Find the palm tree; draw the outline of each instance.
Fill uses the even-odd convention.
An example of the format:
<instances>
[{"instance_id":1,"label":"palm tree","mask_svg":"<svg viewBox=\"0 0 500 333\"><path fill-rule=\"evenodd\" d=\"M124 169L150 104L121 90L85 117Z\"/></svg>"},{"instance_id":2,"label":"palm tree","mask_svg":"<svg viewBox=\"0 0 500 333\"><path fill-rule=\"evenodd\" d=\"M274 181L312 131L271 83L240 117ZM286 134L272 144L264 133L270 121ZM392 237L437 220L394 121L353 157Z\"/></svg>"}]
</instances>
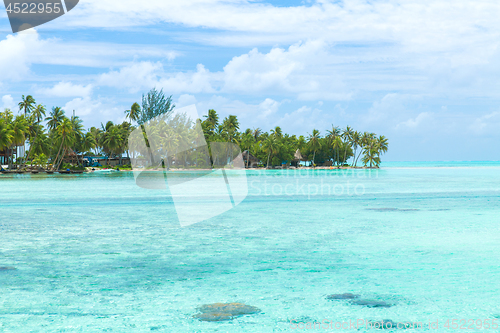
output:
<instances>
[{"instance_id":1,"label":"palm tree","mask_svg":"<svg viewBox=\"0 0 500 333\"><path fill-rule=\"evenodd\" d=\"M121 149L122 149L123 145L123 134L121 129L119 125L114 125L110 127L105 139L104 144L106 146L110 153L120 158L120 165L121 163L121 157L120 157L123 152Z\"/></svg>"},{"instance_id":2,"label":"palm tree","mask_svg":"<svg viewBox=\"0 0 500 333\"><path fill-rule=\"evenodd\" d=\"M77 145L82 142L85 135L84 136L83 130L84 132L83 125L83 121L77 116L72 116L70 120L73 128L74 144L72 148L75 153L78 165L81 165L79 158L78 160L78 155L80 151L78 148L81 148Z\"/></svg>"},{"instance_id":3,"label":"palm tree","mask_svg":"<svg viewBox=\"0 0 500 333\"><path fill-rule=\"evenodd\" d=\"M263 147L264 151L268 153L267 161L267 165L266 168L269 168L269 162L271 155L275 154L275 153L277 150L278 142L275 136L273 135L269 135L265 141L264 140Z\"/></svg>"},{"instance_id":4,"label":"palm tree","mask_svg":"<svg viewBox=\"0 0 500 333\"><path fill-rule=\"evenodd\" d=\"M32 135L30 138L30 147L28 153L24 162L24 166L29 160L32 152L32 148L34 143L37 139L40 132L43 132L43 126L40 126L41 121L46 114L46 109L44 105L38 104L35 109L31 112L29 120L30 124L30 131Z\"/></svg>"},{"instance_id":5,"label":"palm tree","mask_svg":"<svg viewBox=\"0 0 500 333\"><path fill-rule=\"evenodd\" d=\"M281 128L278 126L276 126L274 130L271 130L271 132L275 137L276 135L276 138L280 139L284 136L283 135Z\"/></svg>"},{"instance_id":6,"label":"palm tree","mask_svg":"<svg viewBox=\"0 0 500 333\"><path fill-rule=\"evenodd\" d=\"M13 138L13 132L11 128L10 124L7 123L7 119L3 118L0 118L0 151L8 150L7 149L11 146Z\"/></svg>"},{"instance_id":7,"label":"palm tree","mask_svg":"<svg viewBox=\"0 0 500 333\"><path fill-rule=\"evenodd\" d=\"M91 131L87 131L84 136L81 144L81 148L82 152L87 152L94 148L97 144L97 143L93 134Z\"/></svg>"},{"instance_id":8,"label":"palm tree","mask_svg":"<svg viewBox=\"0 0 500 333\"><path fill-rule=\"evenodd\" d=\"M236 116L232 115L230 115L224 119L223 124L223 129L226 134L228 137L228 142L234 142L235 135L237 131L239 128L239 123Z\"/></svg>"},{"instance_id":9,"label":"palm tree","mask_svg":"<svg viewBox=\"0 0 500 333\"><path fill-rule=\"evenodd\" d=\"M137 103L133 103L130 110L126 110L125 112L126 114L126 118L128 118L131 122L133 121L137 122L140 116L141 108L139 104Z\"/></svg>"},{"instance_id":10,"label":"palm tree","mask_svg":"<svg viewBox=\"0 0 500 333\"><path fill-rule=\"evenodd\" d=\"M49 117L48 117L44 120L48 121L47 125L50 131L53 131L60 125L64 118L64 110L63 110L59 107L53 107Z\"/></svg>"},{"instance_id":11,"label":"palm tree","mask_svg":"<svg viewBox=\"0 0 500 333\"><path fill-rule=\"evenodd\" d=\"M28 132L28 126L25 118L24 115L17 115L11 126L13 139L12 138L11 149L15 147L17 149L18 146L23 146L26 140L26 135Z\"/></svg>"},{"instance_id":12,"label":"palm tree","mask_svg":"<svg viewBox=\"0 0 500 333\"><path fill-rule=\"evenodd\" d=\"M46 116L46 108L44 105L40 104L38 104L34 110L31 115L35 119L37 124L38 124L44 119L42 118Z\"/></svg>"},{"instance_id":13,"label":"palm tree","mask_svg":"<svg viewBox=\"0 0 500 333\"><path fill-rule=\"evenodd\" d=\"M342 144L341 140L339 136L337 136L332 142L332 149L337 152L337 155L335 160L338 167L340 167L339 162L339 152L341 148Z\"/></svg>"},{"instance_id":14,"label":"palm tree","mask_svg":"<svg viewBox=\"0 0 500 333\"><path fill-rule=\"evenodd\" d=\"M373 163L376 166L380 165L379 150L377 146L378 142L376 137L374 133L366 133L365 138L364 155L362 160L365 166L366 166L367 163L370 163L370 167L373 167Z\"/></svg>"},{"instance_id":15,"label":"palm tree","mask_svg":"<svg viewBox=\"0 0 500 333\"><path fill-rule=\"evenodd\" d=\"M250 157L250 151L255 141L253 136L251 133L247 133L243 135L240 146L242 150L247 150L247 157L246 164L246 168L248 168L248 164Z\"/></svg>"},{"instance_id":16,"label":"palm tree","mask_svg":"<svg viewBox=\"0 0 500 333\"><path fill-rule=\"evenodd\" d=\"M362 137L361 133L357 131L353 131L351 140L354 150L353 162L353 166L356 167L357 161L357 150L358 148L362 148ZM361 156L361 152L360 150L360 154Z\"/></svg>"},{"instance_id":17,"label":"palm tree","mask_svg":"<svg viewBox=\"0 0 500 333\"><path fill-rule=\"evenodd\" d=\"M66 151L73 143L74 139L73 124L70 119L64 117L62 121L56 129L57 135L61 141L60 147L55 159L54 158L52 170L57 170L62 162L66 153ZM64 148L63 152L60 158L59 158L61 151Z\"/></svg>"},{"instance_id":18,"label":"palm tree","mask_svg":"<svg viewBox=\"0 0 500 333\"><path fill-rule=\"evenodd\" d=\"M218 125L219 117L217 113L214 109L210 109L209 111L208 109L208 115L204 116L205 117L207 122L209 123L214 127L216 127Z\"/></svg>"},{"instance_id":19,"label":"palm tree","mask_svg":"<svg viewBox=\"0 0 500 333\"><path fill-rule=\"evenodd\" d=\"M334 156L336 154L332 154L332 155L338 165L339 146L336 142L338 138L340 135L340 128L332 125L332 129L327 131L328 135L327 136L330 140L331 146L332 144L333 153L336 153L337 156Z\"/></svg>"},{"instance_id":20,"label":"palm tree","mask_svg":"<svg viewBox=\"0 0 500 333\"><path fill-rule=\"evenodd\" d=\"M388 139L383 136L379 136L377 139L376 145L379 153L380 155L386 153L388 149Z\"/></svg>"},{"instance_id":21,"label":"palm tree","mask_svg":"<svg viewBox=\"0 0 500 333\"><path fill-rule=\"evenodd\" d=\"M318 130L314 129L313 128L312 134L309 134L308 139L308 144L309 148L313 150L313 160L312 162L314 167L315 163L315 159L316 151L319 149L321 145L320 140L320 133Z\"/></svg>"},{"instance_id":22,"label":"palm tree","mask_svg":"<svg viewBox=\"0 0 500 333\"><path fill-rule=\"evenodd\" d=\"M259 128L257 128L253 130L253 134L255 141L257 141L262 133L262 130Z\"/></svg>"},{"instance_id":23,"label":"palm tree","mask_svg":"<svg viewBox=\"0 0 500 333\"><path fill-rule=\"evenodd\" d=\"M39 126L40 130L38 132L34 141L30 143L30 149L31 150L33 156L37 156L41 154L49 155L51 150L51 141L45 132L44 133L43 127ZM32 145L32 150L31 148Z\"/></svg>"},{"instance_id":24,"label":"palm tree","mask_svg":"<svg viewBox=\"0 0 500 333\"><path fill-rule=\"evenodd\" d=\"M345 144L346 143L345 147L345 151L343 161L343 163L347 162L347 151L348 147L351 143L352 138L353 134L354 133L352 128L349 126L347 126L346 129L344 129L341 135L344 140Z\"/></svg>"},{"instance_id":25,"label":"palm tree","mask_svg":"<svg viewBox=\"0 0 500 333\"><path fill-rule=\"evenodd\" d=\"M377 149L372 146L366 146L364 150L364 155L362 160L365 166L369 163L370 163L370 169L375 163L375 166L379 166L380 162L380 160Z\"/></svg>"},{"instance_id":26,"label":"palm tree","mask_svg":"<svg viewBox=\"0 0 500 333\"><path fill-rule=\"evenodd\" d=\"M89 131L91 133L92 137L92 138L95 143L92 148L96 149L95 150L94 152L97 156L99 148L101 147L99 143L100 143L101 139L102 133L101 129L95 127L91 127Z\"/></svg>"},{"instance_id":27,"label":"palm tree","mask_svg":"<svg viewBox=\"0 0 500 333\"><path fill-rule=\"evenodd\" d=\"M22 97L22 101L18 104L19 108L20 111L24 110L24 114L25 116L29 115L32 110L33 110L36 103L34 98L30 95L27 95L26 98L23 94Z\"/></svg>"}]
</instances>

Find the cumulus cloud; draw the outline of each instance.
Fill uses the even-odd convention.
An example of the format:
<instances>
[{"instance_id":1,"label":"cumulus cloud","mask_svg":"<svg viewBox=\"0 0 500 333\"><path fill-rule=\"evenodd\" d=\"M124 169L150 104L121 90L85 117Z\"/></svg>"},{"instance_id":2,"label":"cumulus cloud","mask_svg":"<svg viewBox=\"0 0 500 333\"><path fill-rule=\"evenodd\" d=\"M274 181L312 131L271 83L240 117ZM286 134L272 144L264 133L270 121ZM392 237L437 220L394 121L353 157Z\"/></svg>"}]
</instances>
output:
<instances>
[{"instance_id":1,"label":"cumulus cloud","mask_svg":"<svg viewBox=\"0 0 500 333\"><path fill-rule=\"evenodd\" d=\"M278 110L281 103L274 100L270 98L266 98L263 102L259 104L259 111L260 111L256 116L262 119L268 119L268 117L275 114Z\"/></svg>"},{"instance_id":2,"label":"cumulus cloud","mask_svg":"<svg viewBox=\"0 0 500 333\"><path fill-rule=\"evenodd\" d=\"M212 92L215 90L211 87L211 82L217 74L211 73L201 64L197 65L196 71L188 72L184 72L168 73L164 71L163 65L159 62L154 63L146 61L125 66L116 71L112 71L100 75L97 82L100 85L126 89L133 93L147 89L148 90L153 87L162 88L170 93L189 93Z\"/></svg>"},{"instance_id":3,"label":"cumulus cloud","mask_svg":"<svg viewBox=\"0 0 500 333\"><path fill-rule=\"evenodd\" d=\"M78 97L66 103L63 108L68 114L72 114L73 111L75 111L75 114L81 117L86 116L91 114L95 114L99 112L103 104L99 101L95 101L88 97L83 97L85 98Z\"/></svg>"},{"instance_id":4,"label":"cumulus cloud","mask_svg":"<svg viewBox=\"0 0 500 333\"><path fill-rule=\"evenodd\" d=\"M14 100L12 96L10 95L6 95L2 96L2 103L3 105L0 111L2 111L7 108L13 110L15 106Z\"/></svg>"},{"instance_id":5,"label":"cumulus cloud","mask_svg":"<svg viewBox=\"0 0 500 333\"><path fill-rule=\"evenodd\" d=\"M41 88L37 89L37 94L40 94L52 97L72 97L76 96L85 97L90 95L92 91L93 87L91 84L85 86L63 81L58 83L51 88Z\"/></svg>"},{"instance_id":6,"label":"cumulus cloud","mask_svg":"<svg viewBox=\"0 0 500 333\"><path fill-rule=\"evenodd\" d=\"M286 49L277 47L273 48L267 53L262 53L253 48L250 52L232 58L219 72L211 72L202 64L198 64L195 70L180 72L167 72L161 62L152 63L147 61L134 63L100 75L97 84L113 87L127 89L131 92L135 92L159 86L170 93L190 94L199 93L216 93L249 95L270 94L282 94L304 100L350 100L353 92L348 91L335 70L325 71L322 67L329 62L329 55L326 50L327 45L319 41L295 44Z\"/></svg>"},{"instance_id":7,"label":"cumulus cloud","mask_svg":"<svg viewBox=\"0 0 500 333\"><path fill-rule=\"evenodd\" d=\"M158 78L163 72L163 68L162 64L158 62L154 63L146 61L142 62L134 63L131 65L123 67L118 70L105 73L100 75L97 81L97 84L101 85L127 89L131 92L135 92L153 87L158 84Z\"/></svg>"},{"instance_id":8,"label":"cumulus cloud","mask_svg":"<svg viewBox=\"0 0 500 333\"><path fill-rule=\"evenodd\" d=\"M7 80L17 80L26 79L30 72L30 65L35 64L42 64L72 66L97 67L123 66L130 62L131 58L140 59L144 57L150 58L157 58L169 61L175 59L177 52L168 50L163 46L157 46L92 42L67 41L55 38L41 38L38 32L33 28L14 35L7 35L5 39L0 41L0 82Z\"/></svg>"},{"instance_id":9,"label":"cumulus cloud","mask_svg":"<svg viewBox=\"0 0 500 333\"><path fill-rule=\"evenodd\" d=\"M173 104L175 104L177 108L179 108L198 103L194 95L186 94L182 94L184 95L180 95L176 103Z\"/></svg>"},{"instance_id":10,"label":"cumulus cloud","mask_svg":"<svg viewBox=\"0 0 500 333\"><path fill-rule=\"evenodd\" d=\"M30 74L30 66L34 60L31 54L44 46L45 42L39 39L39 37L36 31L28 31L13 35L8 35L5 40L0 41L0 82L10 80L19 81L17 80L25 79L28 74Z\"/></svg>"},{"instance_id":11,"label":"cumulus cloud","mask_svg":"<svg viewBox=\"0 0 500 333\"><path fill-rule=\"evenodd\" d=\"M165 74L163 75L162 79L159 80L158 85L166 91L174 93L188 92L191 93L212 93L216 91L211 82L218 81L219 73L212 73L205 68L203 64L198 64L196 67L196 71L188 72L181 72Z\"/></svg>"},{"instance_id":12,"label":"cumulus cloud","mask_svg":"<svg viewBox=\"0 0 500 333\"><path fill-rule=\"evenodd\" d=\"M225 39L226 45L235 45L230 43L245 43L251 45L260 44L264 41L271 45L313 37L335 42L356 41L356 42L375 41L393 42L404 45L410 51L430 49L435 51L454 50L479 43L486 47L485 39L493 40L498 37L500 4L486 0L464 1L452 6L446 0L414 0L406 1L394 0L369 2L352 0L336 1L315 1L308 5L284 7L277 7L267 3L242 0L231 1L219 0L188 0L180 2L160 0L150 0L138 6L134 0L89 0L81 3L73 10L71 18L57 23L80 27L125 27L154 25L162 22L178 24L190 27L204 27L233 34L215 34L211 31L200 36L202 41ZM484 38L478 39L478 35Z\"/></svg>"}]
</instances>

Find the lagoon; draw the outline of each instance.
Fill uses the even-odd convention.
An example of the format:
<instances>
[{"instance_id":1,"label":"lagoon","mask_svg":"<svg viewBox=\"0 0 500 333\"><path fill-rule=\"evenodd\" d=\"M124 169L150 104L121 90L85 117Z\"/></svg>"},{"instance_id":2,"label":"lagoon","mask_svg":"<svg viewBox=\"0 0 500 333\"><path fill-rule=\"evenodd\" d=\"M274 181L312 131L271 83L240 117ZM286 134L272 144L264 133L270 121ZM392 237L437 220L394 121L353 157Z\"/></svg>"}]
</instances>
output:
<instances>
[{"instance_id":1,"label":"lagoon","mask_svg":"<svg viewBox=\"0 0 500 333\"><path fill-rule=\"evenodd\" d=\"M436 331L427 323L439 321L441 332L447 319L500 320L500 217L500 163L398 163L392 162L378 170L297 170L246 171L249 193L243 202L227 212L203 222L181 228L169 190L150 190L137 187L132 172L117 172L74 175L0 175L0 267L13 268L0 270L0 331L11 332L132 332L259 332L300 331L296 323L319 322L376 321L387 319L397 322L424 322L423 331ZM240 302L259 308L262 312L219 322L205 322L196 317L200 306L219 302ZM345 299L328 299L328 295L344 293L359 295L356 302ZM367 306L365 300L384 303L390 306ZM360 326L357 332L374 331Z\"/></svg>"}]
</instances>

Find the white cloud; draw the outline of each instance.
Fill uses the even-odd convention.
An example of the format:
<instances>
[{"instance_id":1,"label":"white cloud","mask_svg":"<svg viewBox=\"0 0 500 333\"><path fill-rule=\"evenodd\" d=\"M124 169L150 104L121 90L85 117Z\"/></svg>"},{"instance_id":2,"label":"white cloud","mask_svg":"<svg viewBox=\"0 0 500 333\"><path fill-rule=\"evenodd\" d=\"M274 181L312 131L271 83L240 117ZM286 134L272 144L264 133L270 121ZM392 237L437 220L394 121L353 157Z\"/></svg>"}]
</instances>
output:
<instances>
[{"instance_id":1,"label":"white cloud","mask_svg":"<svg viewBox=\"0 0 500 333\"><path fill-rule=\"evenodd\" d=\"M484 135L488 136L492 135L498 135L498 130L500 127L500 111L495 111L477 118L473 120L469 127L470 130L476 135L484 136Z\"/></svg>"},{"instance_id":2,"label":"white cloud","mask_svg":"<svg viewBox=\"0 0 500 333\"><path fill-rule=\"evenodd\" d=\"M421 126L431 119L433 116L431 113L427 112L423 112L419 114L414 118L411 118L407 120L396 125L396 129L416 129L416 128Z\"/></svg>"},{"instance_id":3,"label":"white cloud","mask_svg":"<svg viewBox=\"0 0 500 333\"><path fill-rule=\"evenodd\" d=\"M30 72L30 66L33 61L32 57L30 55L31 52L35 52L44 46L45 42L40 40L36 31L29 31L16 34L15 36L9 34L4 40L0 41L0 82L9 80L13 80L15 81L25 79Z\"/></svg>"},{"instance_id":4,"label":"white cloud","mask_svg":"<svg viewBox=\"0 0 500 333\"><path fill-rule=\"evenodd\" d=\"M158 81L158 76L163 73L163 68L162 64L158 62L154 63L146 61L144 62L134 63L131 65L123 67L117 71L112 71L100 75L97 81L97 84L101 85L127 89L131 92L136 92L145 89L149 89L157 85Z\"/></svg>"},{"instance_id":5,"label":"white cloud","mask_svg":"<svg viewBox=\"0 0 500 333\"><path fill-rule=\"evenodd\" d=\"M161 88L170 93L189 93L214 92L210 82L217 75L209 72L202 64L197 65L197 72L188 72L166 73L162 64L158 62L154 63L146 61L132 64L121 68L117 71L112 71L100 75L96 84L126 89L133 93L143 90L148 90L154 87Z\"/></svg>"},{"instance_id":6,"label":"white cloud","mask_svg":"<svg viewBox=\"0 0 500 333\"><path fill-rule=\"evenodd\" d=\"M327 50L327 45L319 41L294 44L287 49L273 48L267 53L261 53L257 49L253 49L248 53L232 58L220 72L211 72L202 64L198 64L195 71L175 72L167 72L160 62L153 63L148 61L134 63L100 75L96 84L125 89L134 92L157 87L174 94L215 93L252 95L271 94L283 94L296 97L302 100L350 100L353 94L347 90L334 69L325 71L323 67L329 63Z\"/></svg>"},{"instance_id":7,"label":"white cloud","mask_svg":"<svg viewBox=\"0 0 500 333\"><path fill-rule=\"evenodd\" d=\"M259 112L256 116L262 119L267 119L272 115L276 114L278 110L281 103L269 98L266 98L263 102L259 104Z\"/></svg>"},{"instance_id":8,"label":"white cloud","mask_svg":"<svg viewBox=\"0 0 500 333\"><path fill-rule=\"evenodd\" d=\"M225 66L223 75L224 83L222 90L229 93L233 92L244 93L260 93L265 92L269 93L294 95L300 100L316 100L321 99L332 100L343 100L350 99L352 93L347 91L335 69L329 69L325 71L324 67L329 65L333 59L327 51L329 46L320 41L310 41L305 43L298 43L290 46L287 50L280 48L272 48L268 53L264 54L255 49L246 54L234 58Z\"/></svg>"},{"instance_id":9,"label":"white cloud","mask_svg":"<svg viewBox=\"0 0 500 333\"><path fill-rule=\"evenodd\" d=\"M309 133L314 129L322 130L329 127L330 125L335 123L336 114L329 112L324 112L323 110L305 105L293 111L285 113L284 115L275 120L275 124L281 126L285 132L297 134L304 134Z\"/></svg>"},{"instance_id":10,"label":"white cloud","mask_svg":"<svg viewBox=\"0 0 500 333\"><path fill-rule=\"evenodd\" d=\"M295 42L300 39L317 38L335 42L356 41L378 41L399 43L411 51L429 49L436 51L465 49L477 43L491 50L494 46L484 42L498 40L500 24L497 19L500 11L500 4L488 0L462 1L453 6L444 0L413 0L405 1L395 0L368 2L355 0L333 1L315 1L310 6L276 7L266 3L241 0L230 1L220 0L187 0L179 2L160 0L150 0L138 6L134 0L88 0L79 4L71 13L57 23L80 27L126 27L155 25L162 22L172 23L190 27L211 28L210 32L199 36L200 41L224 39L227 46L243 42L247 45L285 43ZM213 30L233 33L217 34Z\"/></svg>"},{"instance_id":11,"label":"white cloud","mask_svg":"<svg viewBox=\"0 0 500 333\"><path fill-rule=\"evenodd\" d=\"M73 96L85 97L90 95L92 91L93 87L91 84L85 86L81 85L76 85L70 82L63 82L58 83L51 88L41 88L37 89L37 94L40 94L52 97L75 97Z\"/></svg>"},{"instance_id":12,"label":"white cloud","mask_svg":"<svg viewBox=\"0 0 500 333\"><path fill-rule=\"evenodd\" d=\"M194 95L186 94L182 94L184 95L180 95L176 103L173 104L175 104L177 108L179 108L198 103Z\"/></svg>"},{"instance_id":13,"label":"white cloud","mask_svg":"<svg viewBox=\"0 0 500 333\"><path fill-rule=\"evenodd\" d=\"M216 73L212 73L205 68L201 63L196 66L196 71L192 72L179 72L172 74L164 74L161 80L159 80L158 85L166 91L173 93L181 93L185 92L192 93L212 93L216 91L212 85L212 82L218 80L219 75Z\"/></svg>"},{"instance_id":14,"label":"white cloud","mask_svg":"<svg viewBox=\"0 0 500 333\"><path fill-rule=\"evenodd\" d=\"M30 29L14 35L8 35L4 40L0 40L0 83L7 80L26 80L31 73L30 68L32 64L42 64L72 66L99 67L123 66L130 62L131 58L140 59L144 57L172 60L177 56L177 52L166 50L161 46L142 45L68 41L52 38L43 39L35 29Z\"/></svg>"},{"instance_id":15,"label":"white cloud","mask_svg":"<svg viewBox=\"0 0 500 333\"><path fill-rule=\"evenodd\" d=\"M101 112L102 103L99 101L95 101L88 97L83 97L85 98L78 97L66 103L62 109L65 110L68 115L72 114L74 109L76 115L80 117L89 115L93 113Z\"/></svg>"},{"instance_id":16,"label":"white cloud","mask_svg":"<svg viewBox=\"0 0 500 333\"><path fill-rule=\"evenodd\" d=\"M2 98L2 103L3 105L0 111L2 111L7 108L13 110L15 106L14 100L11 95L4 95Z\"/></svg>"}]
</instances>

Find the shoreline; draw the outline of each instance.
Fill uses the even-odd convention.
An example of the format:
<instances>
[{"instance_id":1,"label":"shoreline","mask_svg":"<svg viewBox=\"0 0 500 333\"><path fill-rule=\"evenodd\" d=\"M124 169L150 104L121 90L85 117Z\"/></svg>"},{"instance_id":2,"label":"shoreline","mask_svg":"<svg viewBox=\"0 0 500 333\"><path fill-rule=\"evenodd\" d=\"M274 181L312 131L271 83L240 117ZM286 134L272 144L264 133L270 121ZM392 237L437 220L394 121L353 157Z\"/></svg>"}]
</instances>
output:
<instances>
[{"instance_id":1,"label":"shoreline","mask_svg":"<svg viewBox=\"0 0 500 333\"><path fill-rule=\"evenodd\" d=\"M136 171L143 172L174 172L197 171L213 171L218 169L213 168L209 169L173 168L166 170L158 168L152 169L132 169L128 168L124 169L116 168L98 168L86 167L85 170L57 170L53 171L42 169L14 170L16 169L0 171L0 174L80 174L98 172L132 172ZM300 171L323 170L367 170L377 170L381 168L379 167L326 167L302 167L272 168L240 168L228 169L231 170L266 171L280 171L287 170Z\"/></svg>"}]
</instances>

